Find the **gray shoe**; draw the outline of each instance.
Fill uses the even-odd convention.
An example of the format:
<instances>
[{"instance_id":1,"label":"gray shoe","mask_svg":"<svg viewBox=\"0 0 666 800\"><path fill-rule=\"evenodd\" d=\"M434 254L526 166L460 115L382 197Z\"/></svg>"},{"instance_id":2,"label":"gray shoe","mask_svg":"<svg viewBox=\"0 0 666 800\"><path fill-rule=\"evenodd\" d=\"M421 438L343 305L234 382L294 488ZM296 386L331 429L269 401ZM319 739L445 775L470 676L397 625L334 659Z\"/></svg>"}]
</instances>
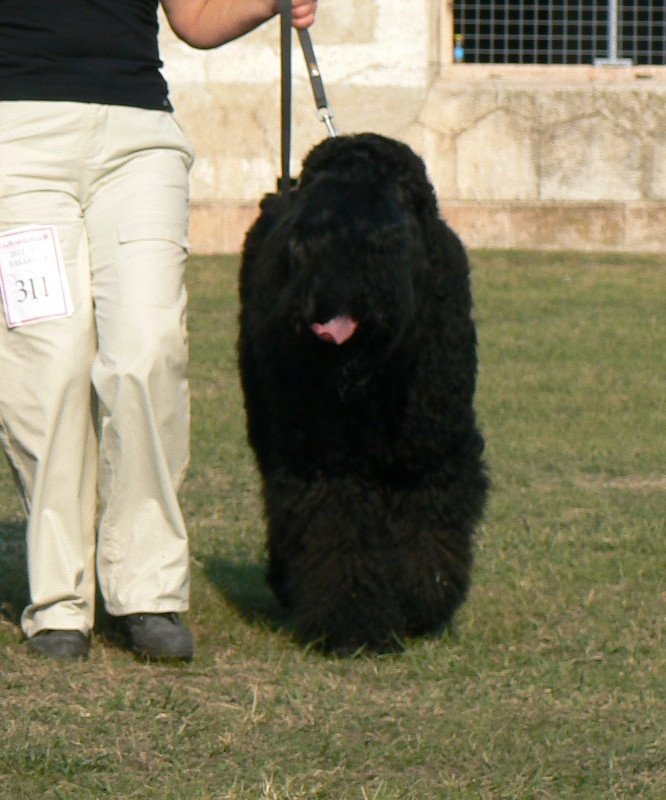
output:
<instances>
[{"instance_id":1,"label":"gray shoe","mask_svg":"<svg viewBox=\"0 0 666 800\"><path fill-rule=\"evenodd\" d=\"M177 613L145 613L131 614L115 618L117 626L131 650L140 656L155 659L179 659L188 660L192 658L194 647L193 638L189 630L180 619Z\"/></svg>"},{"instance_id":2,"label":"gray shoe","mask_svg":"<svg viewBox=\"0 0 666 800\"><path fill-rule=\"evenodd\" d=\"M72 630L46 629L28 639L27 644L31 651L60 660L80 660L87 656L89 649L89 638L80 631Z\"/></svg>"}]
</instances>

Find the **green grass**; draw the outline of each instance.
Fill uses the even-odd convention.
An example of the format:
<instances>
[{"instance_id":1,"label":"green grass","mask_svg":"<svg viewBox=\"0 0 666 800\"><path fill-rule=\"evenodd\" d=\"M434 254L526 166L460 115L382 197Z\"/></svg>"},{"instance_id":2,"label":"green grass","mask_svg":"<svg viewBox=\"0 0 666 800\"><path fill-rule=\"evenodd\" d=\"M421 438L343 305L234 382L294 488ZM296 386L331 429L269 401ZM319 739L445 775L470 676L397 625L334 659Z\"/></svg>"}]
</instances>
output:
<instances>
[{"instance_id":1,"label":"green grass","mask_svg":"<svg viewBox=\"0 0 666 800\"><path fill-rule=\"evenodd\" d=\"M477 402L495 488L479 536L473 591L445 638L414 641L401 655L338 659L303 650L291 641L288 624L263 582L264 544L257 475L247 444L235 362L237 258L192 258L189 272L193 405L193 454L182 500L192 539L193 598L189 617L198 645L195 661L183 667L140 663L98 633L88 662L62 665L27 654L17 622L26 592L20 509L5 465L0 473L0 798L207 800L400 800L570 798L663 798L666 785L665 588L666 274L664 258L646 256L473 252L472 257L481 364Z\"/></svg>"}]
</instances>

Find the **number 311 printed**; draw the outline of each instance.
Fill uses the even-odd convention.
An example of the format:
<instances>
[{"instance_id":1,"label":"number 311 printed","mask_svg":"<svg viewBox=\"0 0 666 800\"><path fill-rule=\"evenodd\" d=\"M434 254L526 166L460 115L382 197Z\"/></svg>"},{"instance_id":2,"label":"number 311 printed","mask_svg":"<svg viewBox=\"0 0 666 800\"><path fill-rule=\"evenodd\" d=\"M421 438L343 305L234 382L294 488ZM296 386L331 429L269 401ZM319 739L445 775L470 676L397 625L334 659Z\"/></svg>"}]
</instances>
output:
<instances>
[{"instance_id":1,"label":"number 311 printed","mask_svg":"<svg viewBox=\"0 0 666 800\"><path fill-rule=\"evenodd\" d=\"M48 284L46 276L40 276L39 278L17 279L15 283L16 293L16 299L18 303L23 303L29 300L37 300L41 297L45 298L49 298Z\"/></svg>"}]
</instances>

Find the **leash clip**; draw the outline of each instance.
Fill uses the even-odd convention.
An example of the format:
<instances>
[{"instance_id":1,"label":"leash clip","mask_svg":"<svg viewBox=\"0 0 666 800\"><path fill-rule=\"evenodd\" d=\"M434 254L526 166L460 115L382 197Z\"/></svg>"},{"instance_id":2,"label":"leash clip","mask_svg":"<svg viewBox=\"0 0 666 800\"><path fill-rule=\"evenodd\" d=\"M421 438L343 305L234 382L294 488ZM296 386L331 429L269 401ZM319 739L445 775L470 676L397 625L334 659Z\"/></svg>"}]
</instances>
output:
<instances>
[{"instance_id":1,"label":"leash clip","mask_svg":"<svg viewBox=\"0 0 666 800\"><path fill-rule=\"evenodd\" d=\"M315 112L319 120L325 124L328 131L329 137L337 137L337 132L333 123L333 114L328 106L324 108L317 108Z\"/></svg>"},{"instance_id":2,"label":"leash clip","mask_svg":"<svg viewBox=\"0 0 666 800\"><path fill-rule=\"evenodd\" d=\"M314 50L308 29L302 29L297 32L303 52L314 98L316 107L316 114L319 120L323 122L326 126L330 137L337 137L337 132L333 124L333 114L328 104L323 81Z\"/></svg>"}]
</instances>

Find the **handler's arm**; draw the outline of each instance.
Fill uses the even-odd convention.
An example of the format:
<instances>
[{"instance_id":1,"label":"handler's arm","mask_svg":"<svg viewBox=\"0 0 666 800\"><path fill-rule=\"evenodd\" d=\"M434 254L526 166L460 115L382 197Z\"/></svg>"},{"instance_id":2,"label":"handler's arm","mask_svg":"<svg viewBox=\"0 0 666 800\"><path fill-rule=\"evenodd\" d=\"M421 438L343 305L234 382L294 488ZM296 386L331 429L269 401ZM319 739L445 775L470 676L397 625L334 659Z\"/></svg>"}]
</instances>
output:
<instances>
[{"instance_id":1,"label":"handler's arm","mask_svg":"<svg viewBox=\"0 0 666 800\"><path fill-rule=\"evenodd\" d=\"M177 36L195 48L207 49L215 47L243 35L277 14L279 10L279 0L160 0L169 22ZM317 0L292 0L293 25L297 28L306 28L314 22Z\"/></svg>"}]
</instances>

